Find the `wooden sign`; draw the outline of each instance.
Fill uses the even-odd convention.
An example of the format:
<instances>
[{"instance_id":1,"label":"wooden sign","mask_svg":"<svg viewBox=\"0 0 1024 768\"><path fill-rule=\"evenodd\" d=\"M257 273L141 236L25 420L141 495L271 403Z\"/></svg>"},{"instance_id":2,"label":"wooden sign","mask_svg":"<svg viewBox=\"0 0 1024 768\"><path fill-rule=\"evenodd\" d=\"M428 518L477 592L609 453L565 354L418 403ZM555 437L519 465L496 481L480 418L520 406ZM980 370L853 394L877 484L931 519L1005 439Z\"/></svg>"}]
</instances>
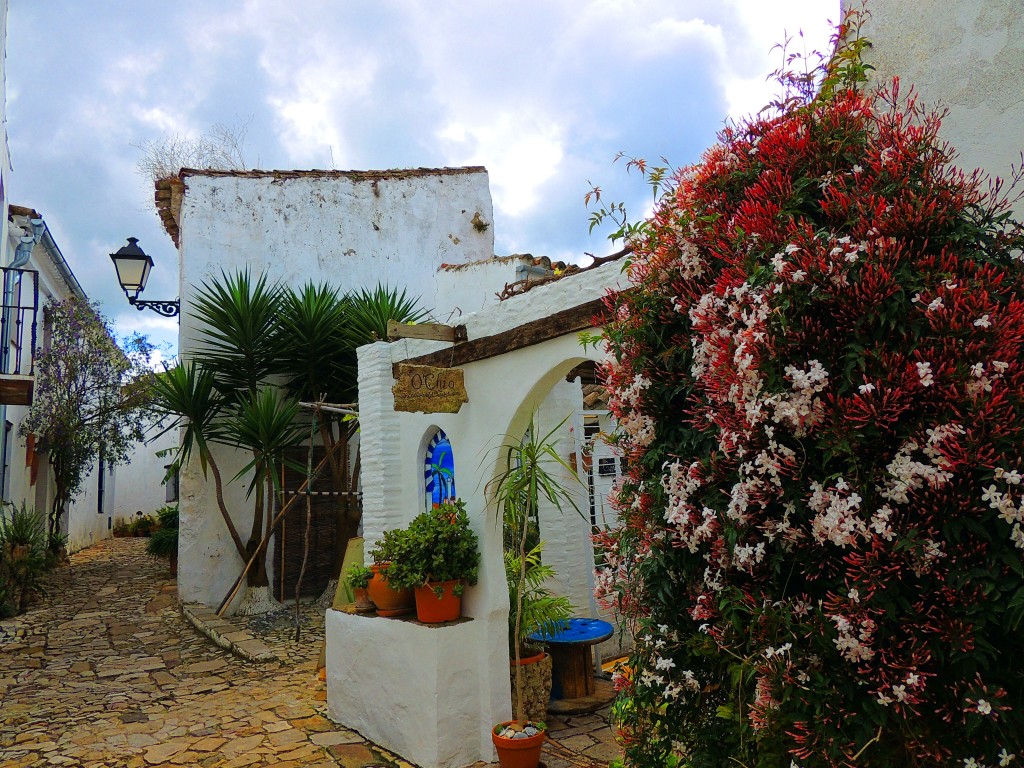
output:
<instances>
[{"instance_id":1,"label":"wooden sign","mask_svg":"<svg viewBox=\"0 0 1024 768\"><path fill-rule=\"evenodd\" d=\"M457 413L463 403L469 402L465 387L463 370L456 368L440 368L399 363L395 367L396 382L392 389L395 402L395 410L404 412Z\"/></svg>"},{"instance_id":2,"label":"wooden sign","mask_svg":"<svg viewBox=\"0 0 1024 768\"><path fill-rule=\"evenodd\" d=\"M403 338L435 340L459 343L467 340L466 325L451 326L442 324L427 323L409 324L400 323L394 320L389 320L387 327L388 340L392 341Z\"/></svg>"}]
</instances>

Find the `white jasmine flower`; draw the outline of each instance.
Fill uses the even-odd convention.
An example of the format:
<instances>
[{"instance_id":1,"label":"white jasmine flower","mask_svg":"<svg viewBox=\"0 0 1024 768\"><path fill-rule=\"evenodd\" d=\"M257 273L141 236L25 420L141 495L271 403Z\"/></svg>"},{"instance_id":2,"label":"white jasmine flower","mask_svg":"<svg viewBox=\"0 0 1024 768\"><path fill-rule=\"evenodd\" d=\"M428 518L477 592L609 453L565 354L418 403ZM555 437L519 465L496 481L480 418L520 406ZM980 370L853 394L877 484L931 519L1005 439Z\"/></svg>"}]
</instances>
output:
<instances>
[{"instance_id":1,"label":"white jasmine flower","mask_svg":"<svg viewBox=\"0 0 1024 768\"><path fill-rule=\"evenodd\" d=\"M931 364L928 362L920 362L915 364L923 387L928 387L935 383L932 374Z\"/></svg>"},{"instance_id":2,"label":"white jasmine flower","mask_svg":"<svg viewBox=\"0 0 1024 768\"><path fill-rule=\"evenodd\" d=\"M868 383L867 384L861 385L858 389L861 394L869 394L875 390L875 385Z\"/></svg>"},{"instance_id":3,"label":"white jasmine flower","mask_svg":"<svg viewBox=\"0 0 1024 768\"><path fill-rule=\"evenodd\" d=\"M978 327L987 328L991 326L990 317L988 314L984 314L982 317L974 321L974 326Z\"/></svg>"},{"instance_id":4,"label":"white jasmine flower","mask_svg":"<svg viewBox=\"0 0 1024 768\"><path fill-rule=\"evenodd\" d=\"M984 715L988 715L992 712L992 708L990 703L983 699L979 699L977 703L977 710L979 714Z\"/></svg>"}]
</instances>

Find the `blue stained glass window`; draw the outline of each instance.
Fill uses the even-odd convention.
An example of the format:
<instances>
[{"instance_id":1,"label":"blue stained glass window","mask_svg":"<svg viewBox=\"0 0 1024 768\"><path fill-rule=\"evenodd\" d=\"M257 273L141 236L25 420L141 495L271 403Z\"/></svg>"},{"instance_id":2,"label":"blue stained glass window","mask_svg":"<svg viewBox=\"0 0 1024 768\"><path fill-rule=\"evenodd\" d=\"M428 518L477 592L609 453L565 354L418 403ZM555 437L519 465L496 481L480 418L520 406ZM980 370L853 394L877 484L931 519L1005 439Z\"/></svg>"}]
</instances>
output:
<instances>
[{"instance_id":1,"label":"blue stained glass window","mask_svg":"<svg viewBox=\"0 0 1024 768\"><path fill-rule=\"evenodd\" d=\"M424 463L425 491L425 498L427 509L446 501L456 498L454 457L451 444L445 432L439 429L433 437L427 447Z\"/></svg>"}]
</instances>

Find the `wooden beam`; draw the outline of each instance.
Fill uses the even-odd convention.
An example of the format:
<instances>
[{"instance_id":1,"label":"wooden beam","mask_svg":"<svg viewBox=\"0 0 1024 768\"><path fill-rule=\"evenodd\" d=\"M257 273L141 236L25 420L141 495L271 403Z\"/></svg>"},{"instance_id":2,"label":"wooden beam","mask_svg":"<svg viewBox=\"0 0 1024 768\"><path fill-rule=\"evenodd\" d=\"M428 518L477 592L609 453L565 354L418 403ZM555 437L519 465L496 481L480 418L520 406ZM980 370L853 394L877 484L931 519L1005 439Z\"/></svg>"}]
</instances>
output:
<instances>
[{"instance_id":1,"label":"wooden beam","mask_svg":"<svg viewBox=\"0 0 1024 768\"><path fill-rule=\"evenodd\" d=\"M405 338L435 340L455 343L464 342L467 338L465 325L451 326L442 324L426 323L409 324L401 323L395 320L388 320L387 335L389 341Z\"/></svg>"},{"instance_id":2,"label":"wooden beam","mask_svg":"<svg viewBox=\"0 0 1024 768\"><path fill-rule=\"evenodd\" d=\"M500 355L593 327L592 318L604 311L604 298L599 298L553 314L541 319L529 322L495 335L474 339L448 349L408 359L401 362L417 365L427 365L437 367L454 367ZM393 372L397 375L397 362L393 367Z\"/></svg>"},{"instance_id":3,"label":"wooden beam","mask_svg":"<svg viewBox=\"0 0 1024 768\"><path fill-rule=\"evenodd\" d=\"M18 405L27 406L32 404L33 398L34 377L13 375L0 376L0 404L7 405Z\"/></svg>"}]
</instances>

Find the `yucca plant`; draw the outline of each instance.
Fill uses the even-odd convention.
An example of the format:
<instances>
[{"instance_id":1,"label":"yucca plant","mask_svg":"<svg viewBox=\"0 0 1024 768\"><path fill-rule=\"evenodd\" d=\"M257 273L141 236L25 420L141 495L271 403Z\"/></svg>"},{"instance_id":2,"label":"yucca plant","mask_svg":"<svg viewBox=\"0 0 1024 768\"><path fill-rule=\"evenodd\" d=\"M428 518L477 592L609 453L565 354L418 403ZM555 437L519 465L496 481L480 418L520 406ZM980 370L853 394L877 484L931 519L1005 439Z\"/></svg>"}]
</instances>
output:
<instances>
[{"instance_id":1,"label":"yucca plant","mask_svg":"<svg viewBox=\"0 0 1024 768\"><path fill-rule=\"evenodd\" d=\"M223 272L199 291L191 307L199 323L197 356L214 377L214 386L224 398L224 413L214 421L216 440L250 450L253 457L240 474L252 473L248 491L254 498L252 526L246 547L247 559L257 558L248 575L248 585L269 593L265 550L260 549L270 518L272 493L267 493L278 480L273 470L285 445L295 445L285 438L277 398L266 386L267 377L278 370L281 341L279 318L282 289L262 276L255 278L246 270L230 275ZM252 597L256 603L269 607L269 594ZM294 420L298 407L292 406L286 417Z\"/></svg>"},{"instance_id":2,"label":"yucca plant","mask_svg":"<svg viewBox=\"0 0 1024 768\"><path fill-rule=\"evenodd\" d=\"M350 293L345 297L348 310L346 332L352 349L374 341L386 339L388 321L393 320L404 323L413 323L425 320L429 317L429 312L419 307L419 299L408 297L406 291L378 284L373 290L361 289Z\"/></svg>"},{"instance_id":3,"label":"yucca plant","mask_svg":"<svg viewBox=\"0 0 1024 768\"><path fill-rule=\"evenodd\" d=\"M6 593L6 598L15 613L25 612L32 597L46 594L41 580L47 568L47 548L48 536L42 517L23 502L19 507L6 502L0 513L0 583L0 592Z\"/></svg>"},{"instance_id":4,"label":"yucca plant","mask_svg":"<svg viewBox=\"0 0 1024 768\"><path fill-rule=\"evenodd\" d=\"M192 361L166 369L152 378L151 385L153 407L166 426L164 431L180 428L180 442L175 454L176 462L182 467L188 465L195 450L205 478L210 471L214 479L216 500L222 518L241 559L248 560L247 550L238 533L224 500L222 475L210 448L210 443L219 441L217 422L225 407L224 399L217 389L212 371L202 368Z\"/></svg>"},{"instance_id":5,"label":"yucca plant","mask_svg":"<svg viewBox=\"0 0 1024 768\"><path fill-rule=\"evenodd\" d=\"M192 303L192 312L199 323L197 341L201 346L195 353L205 367L214 373L217 386L230 402L246 391L251 393L276 369L280 344L278 318L282 293L280 286L268 282L264 275L254 279L246 269L233 275L224 273L201 288Z\"/></svg>"}]
</instances>

